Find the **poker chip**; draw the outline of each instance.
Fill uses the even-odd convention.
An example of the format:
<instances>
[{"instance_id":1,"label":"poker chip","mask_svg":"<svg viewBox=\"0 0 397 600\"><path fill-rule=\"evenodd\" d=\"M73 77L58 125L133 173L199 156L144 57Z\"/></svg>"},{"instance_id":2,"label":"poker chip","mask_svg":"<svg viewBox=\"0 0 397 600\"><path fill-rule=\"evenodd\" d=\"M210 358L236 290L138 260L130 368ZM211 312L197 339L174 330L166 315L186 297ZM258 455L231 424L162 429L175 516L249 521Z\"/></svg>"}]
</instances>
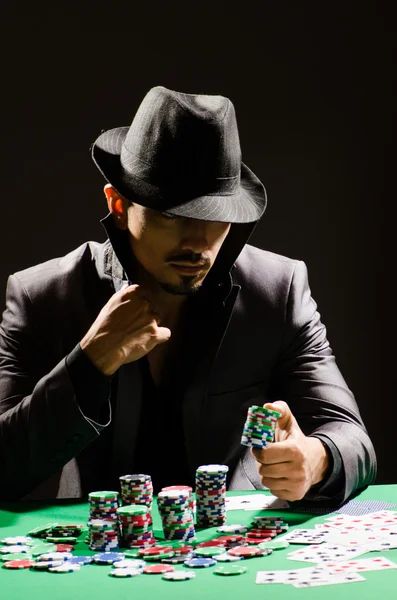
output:
<instances>
[{"instance_id":1,"label":"poker chip","mask_svg":"<svg viewBox=\"0 0 397 600\"><path fill-rule=\"evenodd\" d=\"M240 575L246 572L247 571L246 567L238 565L229 565L227 566L219 566L214 569L213 573L220 575L227 576Z\"/></svg>"},{"instance_id":2,"label":"poker chip","mask_svg":"<svg viewBox=\"0 0 397 600\"><path fill-rule=\"evenodd\" d=\"M94 561L92 556L80 555L75 555L77 556L72 556L69 560L70 563L75 564L85 565L90 564Z\"/></svg>"},{"instance_id":3,"label":"poker chip","mask_svg":"<svg viewBox=\"0 0 397 600\"><path fill-rule=\"evenodd\" d=\"M33 541L30 537L26 536L14 536L12 537L7 537L2 539L1 542L6 545L9 545L14 546L19 545L28 546L33 545Z\"/></svg>"},{"instance_id":4,"label":"poker chip","mask_svg":"<svg viewBox=\"0 0 397 600\"><path fill-rule=\"evenodd\" d=\"M154 545L155 541L153 533L153 524L150 507L145 505L131 504L120 507L117 511L118 518L120 523L121 531L120 539L122 546L131 549L135 547L144 548L150 547Z\"/></svg>"},{"instance_id":5,"label":"poker chip","mask_svg":"<svg viewBox=\"0 0 397 600\"><path fill-rule=\"evenodd\" d=\"M45 553L38 556L37 559L39 561L44 561L59 560L66 561L72 558L72 553L66 552L53 552L51 553Z\"/></svg>"},{"instance_id":6,"label":"poker chip","mask_svg":"<svg viewBox=\"0 0 397 600\"><path fill-rule=\"evenodd\" d=\"M70 573L74 572L79 571L81 567L80 564L72 563L64 561L61 565L53 567L51 567L47 570L50 572L57 573Z\"/></svg>"},{"instance_id":7,"label":"poker chip","mask_svg":"<svg viewBox=\"0 0 397 600\"><path fill-rule=\"evenodd\" d=\"M184 564L187 559L193 557L192 553L191 553L187 555L181 555L179 556L175 555L172 557L166 558L162 557L160 562L167 564Z\"/></svg>"},{"instance_id":8,"label":"poker chip","mask_svg":"<svg viewBox=\"0 0 397 600\"><path fill-rule=\"evenodd\" d=\"M210 546L206 547L196 548L194 551L194 555L198 557L213 557L220 554L224 553L224 548L222 547L216 546L210 547L212 546Z\"/></svg>"},{"instance_id":9,"label":"poker chip","mask_svg":"<svg viewBox=\"0 0 397 600\"><path fill-rule=\"evenodd\" d=\"M144 567L143 572L146 574L163 574L165 573L174 571L174 567L172 565L162 564L156 564L154 565L148 565Z\"/></svg>"},{"instance_id":10,"label":"poker chip","mask_svg":"<svg viewBox=\"0 0 397 600\"><path fill-rule=\"evenodd\" d=\"M23 545L17 544L15 545L7 545L0 547L0 553L4 554L17 553L30 553L31 551L31 547L26 545Z\"/></svg>"},{"instance_id":11,"label":"poker chip","mask_svg":"<svg viewBox=\"0 0 397 600\"><path fill-rule=\"evenodd\" d=\"M273 550L278 550L287 548L289 546L289 542L281 540L273 540L269 541L263 542L258 545L258 548L263 549L267 549L269 548Z\"/></svg>"},{"instance_id":12,"label":"poker chip","mask_svg":"<svg viewBox=\"0 0 397 600\"><path fill-rule=\"evenodd\" d=\"M152 508L153 498L153 488L151 476L147 474L130 474L119 477L120 484L122 501L123 505L145 505L150 509Z\"/></svg>"},{"instance_id":13,"label":"poker chip","mask_svg":"<svg viewBox=\"0 0 397 600\"><path fill-rule=\"evenodd\" d=\"M34 556L38 556L47 553L52 553L57 552L57 545L53 544L43 543L41 544L36 544L30 548L30 554Z\"/></svg>"},{"instance_id":14,"label":"poker chip","mask_svg":"<svg viewBox=\"0 0 397 600\"><path fill-rule=\"evenodd\" d=\"M153 546L149 548L144 548L139 550L139 555L145 557L153 555L159 555L166 554L173 551L173 547L171 546Z\"/></svg>"},{"instance_id":15,"label":"poker chip","mask_svg":"<svg viewBox=\"0 0 397 600\"><path fill-rule=\"evenodd\" d=\"M5 562L3 566L8 569L21 569L30 568L35 565L35 561L31 559L22 559L18 560L13 560Z\"/></svg>"},{"instance_id":16,"label":"poker chip","mask_svg":"<svg viewBox=\"0 0 397 600\"><path fill-rule=\"evenodd\" d=\"M139 569L143 569L146 565L145 561L144 560L134 559L125 559L123 560L117 561L113 563L113 567L116 568L126 568Z\"/></svg>"},{"instance_id":17,"label":"poker chip","mask_svg":"<svg viewBox=\"0 0 397 600\"><path fill-rule=\"evenodd\" d=\"M217 531L221 533L232 534L237 534L241 533L242 534L248 531L248 527L244 525L238 524L231 524L229 525L224 525L218 528Z\"/></svg>"},{"instance_id":18,"label":"poker chip","mask_svg":"<svg viewBox=\"0 0 397 600\"><path fill-rule=\"evenodd\" d=\"M162 560L163 559L167 559L172 558L175 556L174 552L170 552L168 553L167 553L152 555L145 556L145 561L152 562L158 562Z\"/></svg>"},{"instance_id":19,"label":"poker chip","mask_svg":"<svg viewBox=\"0 0 397 600\"><path fill-rule=\"evenodd\" d=\"M219 539L214 539L210 541L203 542L196 545L196 548L209 547L219 546L224 547L228 544L227 543L224 539L221 539L217 538Z\"/></svg>"},{"instance_id":20,"label":"poker chip","mask_svg":"<svg viewBox=\"0 0 397 600\"><path fill-rule=\"evenodd\" d=\"M74 548L72 545L68 544L57 544L56 547L56 552L73 552Z\"/></svg>"},{"instance_id":21,"label":"poker chip","mask_svg":"<svg viewBox=\"0 0 397 600\"><path fill-rule=\"evenodd\" d=\"M239 556L243 558L250 558L252 557L261 556L261 550L256 547L238 546L230 549L229 548L228 553L233 556Z\"/></svg>"},{"instance_id":22,"label":"poker chip","mask_svg":"<svg viewBox=\"0 0 397 600\"><path fill-rule=\"evenodd\" d=\"M109 573L109 576L118 577L133 577L141 575L143 573L142 569L129 567L127 568L116 568L112 569Z\"/></svg>"},{"instance_id":23,"label":"poker chip","mask_svg":"<svg viewBox=\"0 0 397 600\"><path fill-rule=\"evenodd\" d=\"M15 560L23 560L30 559L33 557L29 554L23 553L11 553L9 554L2 554L0 557L1 561L5 562Z\"/></svg>"},{"instance_id":24,"label":"poker chip","mask_svg":"<svg viewBox=\"0 0 397 600\"><path fill-rule=\"evenodd\" d=\"M189 567L190 568L205 568L216 565L216 560L215 560L211 558L197 558L193 557L195 558L190 558L184 562L185 566Z\"/></svg>"},{"instance_id":25,"label":"poker chip","mask_svg":"<svg viewBox=\"0 0 397 600\"><path fill-rule=\"evenodd\" d=\"M193 571L187 571L177 570L179 571L167 572L169 573L164 573L162 577L164 580L171 581L184 581L193 579L196 577L196 573Z\"/></svg>"},{"instance_id":26,"label":"poker chip","mask_svg":"<svg viewBox=\"0 0 397 600\"><path fill-rule=\"evenodd\" d=\"M97 564L101 564L103 565L108 564L112 564L117 561L122 560L126 557L124 553L114 552L105 552L103 553L97 554L93 556L93 562Z\"/></svg>"},{"instance_id":27,"label":"poker chip","mask_svg":"<svg viewBox=\"0 0 397 600\"><path fill-rule=\"evenodd\" d=\"M58 523L51 523L46 525L37 527L33 529L28 532L28 536L35 537L46 537L47 533L53 529L54 527L58 526Z\"/></svg>"},{"instance_id":28,"label":"poker chip","mask_svg":"<svg viewBox=\"0 0 397 600\"><path fill-rule=\"evenodd\" d=\"M65 562L61 560L54 560L52 561L37 561L33 566L34 569L39 570L46 570L50 568L50 567L54 567L61 566Z\"/></svg>"},{"instance_id":29,"label":"poker chip","mask_svg":"<svg viewBox=\"0 0 397 600\"><path fill-rule=\"evenodd\" d=\"M56 543L64 543L73 544L77 543L77 537L66 537L68 536L54 537L50 536L45 538L47 542Z\"/></svg>"},{"instance_id":30,"label":"poker chip","mask_svg":"<svg viewBox=\"0 0 397 600\"><path fill-rule=\"evenodd\" d=\"M226 553L220 554L214 557L217 562L235 562L240 561L244 558L241 556L236 556L230 555L227 551Z\"/></svg>"}]
</instances>

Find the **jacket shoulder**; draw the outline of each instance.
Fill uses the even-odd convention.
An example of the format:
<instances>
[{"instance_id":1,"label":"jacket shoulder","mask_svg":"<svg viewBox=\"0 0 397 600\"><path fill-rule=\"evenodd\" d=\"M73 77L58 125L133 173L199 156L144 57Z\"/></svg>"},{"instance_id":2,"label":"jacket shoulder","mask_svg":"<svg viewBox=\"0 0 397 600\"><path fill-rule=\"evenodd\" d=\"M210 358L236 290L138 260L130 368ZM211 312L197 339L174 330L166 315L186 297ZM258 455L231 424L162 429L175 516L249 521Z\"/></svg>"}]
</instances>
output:
<instances>
[{"instance_id":1,"label":"jacket shoulder","mask_svg":"<svg viewBox=\"0 0 397 600\"><path fill-rule=\"evenodd\" d=\"M262 288L285 286L289 287L294 273L297 269L306 271L306 267L303 261L278 254L268 251L246 244L239 256L235 264L234 276L243 282L249 281L251 286Z\"/></svg>"},{"instance_id":2,"label":"jacket shoulder","mask_svg":"<svg viewBox=\"0 0 397 600\"><path fill-rule=\"evenodd\" d=\"M103 276L104 264L106 257L108 242L101 243L93 241L88 241L63 256L57 257L16 272L13 275L20 283L32 302L43 294L53 299L64 297L71 291L76 291L76 287L84 282L88 282L93 277Z\"/></svg>"}]
</instances>

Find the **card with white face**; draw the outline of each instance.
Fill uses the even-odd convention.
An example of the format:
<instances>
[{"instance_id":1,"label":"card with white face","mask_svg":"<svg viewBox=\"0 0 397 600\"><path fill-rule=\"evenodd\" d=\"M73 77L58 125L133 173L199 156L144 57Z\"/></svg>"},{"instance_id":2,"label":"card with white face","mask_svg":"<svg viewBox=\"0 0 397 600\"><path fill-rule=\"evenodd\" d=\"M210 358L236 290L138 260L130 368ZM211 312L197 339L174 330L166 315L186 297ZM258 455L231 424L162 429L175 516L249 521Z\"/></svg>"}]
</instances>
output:
<instances>
[{"instance_id":1,"label":"card with white face","mask_svg":"<svg viewBox=\"0 0 397 600\"><path fill-rule=\"evenodd\" d=\"M386 536L386 532L378 533L374 532L374 530L359 530L333 529L332 531L328 531L327 536L327 543L334 544L344 545L348 547L354 547L367 546L372 543L384 539Z\"/></svg>"},{"instance_id":2,"label":"card with white face","mask_svg":"<svg viewBox=\"0 0 397 600\"><path fill-rule=\"evenodd\" d=\"M348 583L352 583L356 582L365 581L365 578L357 573L347 573L343 575L329 576L324 578L313 576L313 578L309 577L305 580L294 583L292 585L297 588L306 588L311 587L331 585Z\"/></svg>"},{"instance_id":3,"label":"card with white face","mask_svg":"<svg viewBox=\"0 0 397 600\"><path fill-rule=\"evenodd\" d=\"M379 557L378 556L373 558L366 558L355 560L351 560L338 562L333 561L322 563L322 568L329 570L330 573L335 575L350 572L358 573L368 571L388 569L397 569L397 564L383 556Z\"/></svg>"},{"instance_id":4,"label":"card with white face","mask_svg":"<svg viewBox=\"0 0 397 600\"><path fill-rule=\"evenodd\" d=\"M315 529L294 529L294 530L282 536L277 537L281 540L287 541L291 544L317 544L327 540L328 530L324 531L318 531Z\"/></svg>"},{"instance_id":5,"label":"card with white face","mask_svg":"<svg viewBox=\"0 0 397 600\"><path fill-rule=\"evenodd\" d=\"M329 561L337 561L348 560L365 553L369 551L364 547L356 548L351 548L341 545L336 545L325 543L322 544L309 546L306 548L288 554L288 559L307 562L322 563Z\"/></svg>"},{"instance_id":6,"label":"card with white face","mask_svg":"<svg viewBox=\"0 0 397 600\"><path fill-rule=\"evenodd\" d=\"M256 575L256 584L290 584L306 578L313 573L318 573L324 570L316 567L308 567L306 568L302 568L290 570L268 571L258 571ZM328 573L327 569L325 572Z\"/></svg>"}]
</instances>

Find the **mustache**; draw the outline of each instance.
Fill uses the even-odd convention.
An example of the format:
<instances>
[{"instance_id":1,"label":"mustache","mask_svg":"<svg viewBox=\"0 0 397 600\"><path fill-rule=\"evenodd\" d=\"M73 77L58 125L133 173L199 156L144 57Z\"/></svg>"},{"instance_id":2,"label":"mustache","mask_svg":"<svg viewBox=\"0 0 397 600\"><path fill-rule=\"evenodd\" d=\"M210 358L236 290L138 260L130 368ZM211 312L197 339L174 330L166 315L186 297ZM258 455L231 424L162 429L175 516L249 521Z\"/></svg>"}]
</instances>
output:
<instances>
[{"instance_id":1,"label":"mustache","mask_svg":"<svg viewBox=\"0 0 397 600\"><path fill-rule=\"evenodd\" d=\"M209 259L204 257L200 254L195 253L191 252L187 254L186 253L182 254L174 255L172 257L168 258L166 262L174 263L183 262L187 262L193 264L191 265L198 263L206 265L210 263Z\"/></svg>"}]
</instances>

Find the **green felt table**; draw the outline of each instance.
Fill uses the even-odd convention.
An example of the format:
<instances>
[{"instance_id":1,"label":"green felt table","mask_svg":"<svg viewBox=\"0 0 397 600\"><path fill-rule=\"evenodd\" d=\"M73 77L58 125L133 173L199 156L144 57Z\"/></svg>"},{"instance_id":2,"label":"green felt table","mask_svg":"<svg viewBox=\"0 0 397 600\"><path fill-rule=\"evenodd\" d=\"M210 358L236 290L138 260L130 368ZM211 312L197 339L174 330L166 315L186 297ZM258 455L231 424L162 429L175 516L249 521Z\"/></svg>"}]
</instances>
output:
<instances>
[{"instance_id":1,"label":"green felt table","mask_svg":"<svg viewBox=\"0 0 397 600\"><path fill-rule=\"evenodd\" d=\"M256 571L261 570L277 570L307 567L313 564L287 560L288 549L275 551L267 557L251 558L241 562L248 570L242 575L228 577L215 575L212 568L196 569L196 578L190 581L172 582L163 580L161 575L143 575L131 578L115 578L108 576L111 566L89 565L83 566L80 571L69 574L59 574L29 570L11 570L0 567L0 600L77 600L88 599L103 600L158 599L189 600L204 599L251 600L268 598L279 600L289 599L344 600L373 600L380 596L386 600L397 598L397 570L370 571L363 574L366 581L349 584L325 586L308 589L299 589L284 584L261 585L255 584ZM35 502L0 503L0 539L7 536L24 535L32 528L54 522L65 524L72 522L87 524L89 508L87 502L62 500L51 503ZM290 523L290 529L304 526L312 529L316 523L324 522L325 517L287 511L245 511L233 510L227 512L227 522L249 524L254 516L260 514L280 514ZM356 500L374 500L397 503L397 485L378 485L367 488ZM216 528L198 531L197 537L200 542L216 536ZM358 558L384 555L397 563L397 549L381 553L368 553ZM162 537L161 522L155 507L153 511L155 537ZM93 554L82 538L76 545L74 554ZM228 495L250 494L255 492L228 492ZM293 549L303 547L294 544Z\"/></svg>"}]
</instances>

